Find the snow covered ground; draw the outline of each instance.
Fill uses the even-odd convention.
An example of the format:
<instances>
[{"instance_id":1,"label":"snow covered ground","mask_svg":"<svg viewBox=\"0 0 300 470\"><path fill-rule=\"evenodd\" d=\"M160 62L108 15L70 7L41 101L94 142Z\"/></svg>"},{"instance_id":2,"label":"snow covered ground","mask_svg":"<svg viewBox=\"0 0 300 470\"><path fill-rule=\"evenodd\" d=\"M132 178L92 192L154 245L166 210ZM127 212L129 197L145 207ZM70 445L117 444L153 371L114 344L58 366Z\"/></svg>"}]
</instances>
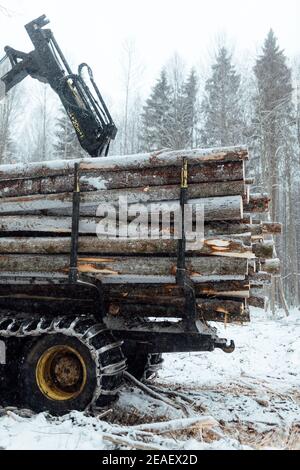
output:
<instances>
[{"instance_id":1,"label":"snow covered ground","mask_svg":"<svg viewBox=\"0 0 300 470\"><path fill-rule=\"evenodd\" d=\"M21 412L0 409L0 448L9 449L111 449L120 448L179 449L236 449L259 448L300 449L300 312L295 310L289 318L270 318L261 310L253 309L251 325L218 327L220 335L236 341L236 351L230 356L218 350L213 353L199 353L166 355L164 367L154 385L168 403L156 399L129 385L122 393L116 407L105 416L90 416L76 412L61 418L54 418L43 414L27 417ZM200 420L207 417L213 418L217 422L206 426ZM160 429L147 428L144 424L161 422ZM187 430L178 430L178 419L187 424ZM200 422L191 427L191 418L199 418ZM167 422L167 430L162 427Z\"/></svg>"}]
</instances>

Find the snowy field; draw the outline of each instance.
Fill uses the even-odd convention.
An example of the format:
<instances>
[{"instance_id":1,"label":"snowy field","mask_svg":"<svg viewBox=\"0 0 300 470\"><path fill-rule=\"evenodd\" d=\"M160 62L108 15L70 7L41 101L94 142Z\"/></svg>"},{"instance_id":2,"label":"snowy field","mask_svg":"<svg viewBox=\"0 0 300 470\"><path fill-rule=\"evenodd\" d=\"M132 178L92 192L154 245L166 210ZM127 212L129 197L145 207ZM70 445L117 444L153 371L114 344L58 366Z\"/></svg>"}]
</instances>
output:
<instances>
[{"instance_id":1,"label":"snowy field","mask_svg":"<svg viewBox=\"0 0 300 470\"><path fill-rule=\"evenodd\" d=\"M43 414L27 417L27 412L0 408L0 449L133 449L137 448L154 449L255 449L300 449L300 312L295 310L289 318L274 319L257 309L253 309L252 324L245 326L228 326L226 330L218 325L220 336L236 340L236 351L230 356L218 350L213 353L201 353L166 355L163 369L153 386L163 400L157 399L129 385L121 394L120 399L114 410L108 410L106 415L90 416L76 412L61 418L54 418Z\"/></svg>"}]
</instances>

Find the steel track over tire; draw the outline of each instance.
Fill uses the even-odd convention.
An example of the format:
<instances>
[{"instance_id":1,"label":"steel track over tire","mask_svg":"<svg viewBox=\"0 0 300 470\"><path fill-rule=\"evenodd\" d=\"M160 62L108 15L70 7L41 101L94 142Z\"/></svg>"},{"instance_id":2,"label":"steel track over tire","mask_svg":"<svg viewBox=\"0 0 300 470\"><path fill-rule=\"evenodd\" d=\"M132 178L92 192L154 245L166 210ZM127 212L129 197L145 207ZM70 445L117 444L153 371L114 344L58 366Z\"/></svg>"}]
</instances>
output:
<instances>
[{"instance_id":1,"label":"steel track over tire","mask_svg":"<svg viewBox=\"0 0 300 470\"><path fill-rule=\"evenodd\" d=\"M96 365L88 348L76 338L69 337L59 334L46 336L36 342L23 359L20 374L20 389L22 392L24 405L37 412L44 411L48 411L53 414L65 414L72 410L85 410L92 401L97 385L97 374Z\"/></svg>"},{"instance_id":2,"label":"steel track over tire","mask_svg":"<svg viewBox=\"0 0 300 470\"><path fill-rule=\"evenodd\" d=\"M139 380L153 380L157 377L158 373L162 366L163 361L162 354L152 354L138 353L138 350L136 353L127 355L127 369L129 373Z\"/></svg>"},{"instance_id":3,"label":"steel track over tire","mask_svg":"<svg viewBox=\"0 0 300 470\"><path fill-rule=\"evenodd\" d=\"M76 317L64 316L53 318L42 317L34 319L22 318L10 315L0 319L0 337L25 339L25 347L18 361L19 367L18 378L19 404L30 408L37 412L46 411L56 415L65 414L72 410L84 410L93 406L106 406L116 399L119 390L123 384L123 372L126 368L126 361L121 348L122 342L116 341L104 324L96 323L94 319L84 316Z\"/></svg>"}]
</instances>

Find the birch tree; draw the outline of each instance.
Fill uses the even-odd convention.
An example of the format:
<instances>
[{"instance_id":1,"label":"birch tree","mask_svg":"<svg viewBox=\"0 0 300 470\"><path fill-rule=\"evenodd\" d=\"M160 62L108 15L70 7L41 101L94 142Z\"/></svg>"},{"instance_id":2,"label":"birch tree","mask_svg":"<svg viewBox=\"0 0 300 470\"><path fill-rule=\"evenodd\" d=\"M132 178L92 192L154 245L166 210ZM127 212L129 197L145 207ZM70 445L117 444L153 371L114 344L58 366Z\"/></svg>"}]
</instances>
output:
<instances>
[{"instance_id":1,"label":"birch tree","mask_svg":"<svg viewBox=\"0 0 300 470\"><path fill-rule=\"evenodd\" d=\"M117 117L118 130L119 129L116 141L112 146L113 152L118 149L117 153L122 154L129 154L139 151L139 137L141 132L140 125L140 116L142 112L142 104L139 89L143 74L144 68L138 54L134 40L129 38L123 43L123 51L121 64L122 68L123 94L122 110Z\"/></svg>"},{"instance_id":2,"label":"birch tree","mask_svg":"<svg viewBox=\"0 0 300 470\"><path fill-rule=\"evenodd\" d=\"M19 96L17 90L12 90L4 99L0 101L0 164L7 163L12 163L15 159L14 152L15 148L14 141L14 134L13 130L15 123L20 111L20 105Z\"/></svg>"}]
</instances>

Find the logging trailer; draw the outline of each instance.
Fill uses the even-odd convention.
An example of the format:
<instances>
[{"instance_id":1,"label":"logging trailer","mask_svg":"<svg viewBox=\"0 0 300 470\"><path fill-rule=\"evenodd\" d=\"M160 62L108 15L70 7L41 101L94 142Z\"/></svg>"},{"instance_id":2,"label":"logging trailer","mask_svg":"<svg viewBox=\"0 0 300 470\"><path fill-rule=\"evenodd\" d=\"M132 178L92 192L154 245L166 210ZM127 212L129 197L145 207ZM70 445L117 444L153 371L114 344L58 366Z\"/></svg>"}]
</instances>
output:
<instances>
[{"instance_id":1,"label":"logging trailer","mask_svg":"<svg viewBox=\"0 0 300 470\"><path fill-rule=\"evenodd\" d=\"M209 276L200 284L195 283L190 265L194 258L187 258L184 220L182 216L182 238L173 242L172 274L160 283L160 276L148 283L139 273L134 281L121 276L112 281L111 268L95 269L109 261L113 251L94 237L83 237L81 228L82 202L89 193L82 192L87 180L81 177L84 171L101 171L97 174L100 179L110 171L114 172L109 182L119 178L119 183L101 191L105 201L119 188L124 189L130 177L127 171L140 171L147 182L155 175L156 180L167 178L162 162L170 162L171 170L166 191L174 191L183 214L190 197L202 197L205 191L211 191L210 183L203 183L201 172L228 171L228 182L220 183L219 190L226 191L231 202L241 204L245 187L242 174L231 184L232 168L242 169L247 151L243 148L211 152L169 152L166 159L158 153L149 157L148 168L144 164L145 156L137 163L133 157L124 157L124 163L111 157L104 159L98 157L107 156L110 142L115 138L117 130L103 99L95 83L91 69L86 64L80 65L78 75L72 72L51 31L43 28L49 23L43 15L25 26L35 49L28 54L6 47L5 52L12 68L0 80L3 95L28 75L50 85L60 98L74 128L81 145L93 159L57 164L57 169L50 165L46 176L44 163L0 167L0 335L0 382L2 403L26 406L37 411L47 410L54 414L64 414L73 409L82 410L92 406L106 406L113 401L122 385L125 369L139 379L152 377L161 366L163 353L213 350L219 348L228 354L234 351L234 343L218 337L216 329L207 323L207 319L229 319L232 308L239 308L238 317L248 318L248 308L244 300L236 302L237 297L247 296L248 276L224 276L215 262L216 282L212 283ZM46 230L44 216L59 216L50 212L60 181L73 187L63 191L69 212L60 215L61 224L70 219L70 228L62 229L57 240L59 229ZM238 252L236 270L253 258L250 248L243 245L242 233L230 248ZM41 196L49 206L41 206L38 216L35 204L33 212L34 227L21 227L27 205ZM245 220L242 210L230 231L235 234L240 226L249 238L249 231L263 231L262 226L251 226L251 220ZM164 251L155 256L147 245L140 255L151 265L167 263ZM53 276L55 260L51 255L59 244L68 264ZM229 222L217 223L212 215L208 229L214 238L231 227ZM205 257L212 249L222 251L219 244L205 246L200 262L221 260L223 268L229 258ZM119 254L118 261L137 268L138 260L124 243L124 258ZM48 177L54 188L48 199L43 193L42 187ZM199 169L189 176L189 166L194 160L200 164ZM141 193L151 200L153 184ZM49 264L46 271L36 265L46 259ZM88 71L92 92L84 79L84 70ZM202 183L191 185L198 194L190 193L189 182L198 182ZM129 187L138 192L137 183L133 181ZM220 159L222 167L213 167ZM38 220L42 220L43 227L38 228ZM26 267L30 259L32 263L30 269ZM227 247L228 236L222 243ZM262 274L258 284L264 283ZM93 275L96 271L104 275Z\"/></svg>"}]
</instances>

